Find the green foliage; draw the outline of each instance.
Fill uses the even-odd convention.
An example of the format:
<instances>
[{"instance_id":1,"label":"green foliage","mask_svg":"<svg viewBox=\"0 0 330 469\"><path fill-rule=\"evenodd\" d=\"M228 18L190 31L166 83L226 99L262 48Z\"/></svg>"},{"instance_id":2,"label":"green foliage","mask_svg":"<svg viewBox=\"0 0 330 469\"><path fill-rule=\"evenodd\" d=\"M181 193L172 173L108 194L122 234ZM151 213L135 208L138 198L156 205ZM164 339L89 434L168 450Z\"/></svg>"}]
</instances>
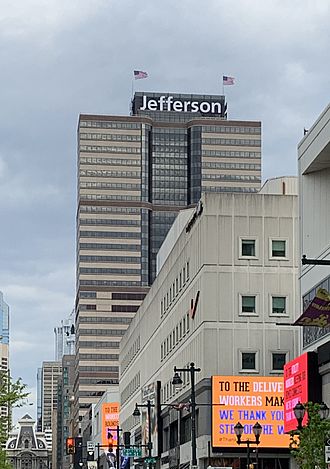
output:
<instances>
[{"instance_id":1,"label":"green foliage","mask_svg":"<svg viewBox=\"0 0 330 469\"><path fill-rule=\"evenodd\" d=\"M330 420L321 420L319 413L319 404L309 402L304 405L306 409L308 417L308 423L302 429L291 432L290 437L290 450L300 469L313 469L315 468L324 469L328 468L325 462L325 438L330 432Z\"/></svg>"},{"instance_id":2,"label":"green foliage","mask_svg":"<svg viewBox=\"0 0 330 469\"><path fill-rule=\"evenodd\" d=\"M22 383L21 379L14 381L12 379L6 371L0 371L0 407L6 407L8 410L8 416L0 416L0 469L12 469L12 466L6 460L6 456L5 451L1 449L7 440L10 423L11 410L13 406L18 407L23 405L25 400L29 394L26 390L26 386Z\"/></svg>"},{"instance_id":3,"label":"green foliage","mask_svg":"<svg viewBox=\"0 0 330 469\"><path fill-rule=\"evenodd\" d=\"M2 450L0 450L0 468L3 469L13 469L13 466L7 461L5 452Z\"/></svg>"}]
</instances>

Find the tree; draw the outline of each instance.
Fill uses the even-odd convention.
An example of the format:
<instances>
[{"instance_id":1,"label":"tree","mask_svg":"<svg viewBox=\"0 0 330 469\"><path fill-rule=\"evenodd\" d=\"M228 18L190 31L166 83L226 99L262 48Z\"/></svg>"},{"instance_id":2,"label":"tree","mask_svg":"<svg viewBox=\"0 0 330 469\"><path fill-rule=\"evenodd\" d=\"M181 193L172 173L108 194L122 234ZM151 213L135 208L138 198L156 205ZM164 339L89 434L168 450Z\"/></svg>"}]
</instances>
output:
<instances>
[{"instance_id":1,"label":"tree","mask_svg":"<svg viewBox=\"0 0 330 469\"><path fill-rule=\"evenodd\" d=\"M22 383L20 378L15 381L14 382L7 371L0 371L0 408L7 408L7 415L0 415L0 469L11 469L12 466L6 461L6 453L2 448L6 442L8 435L8 430L10 429L11 415L11 410L13 406L19 407L23 405L25 400L29 394L26 390L26 385Z\"/></svg>"},{"instance_id":2,"label":"tree","mask_svg":"<svg viewBox=\"0 0 330 469\"><path fill-rule=\"evenodd\" d=\"M290 433L290 450L300 469L312 469L317 468L322 469L326 469L327 465L325 461L325 439L330 433L330 420L322 419L319 414L320 404L309 402L304 404L308 417L308 422L302 429L294 431Z\"/></svg>"}]
</instances>

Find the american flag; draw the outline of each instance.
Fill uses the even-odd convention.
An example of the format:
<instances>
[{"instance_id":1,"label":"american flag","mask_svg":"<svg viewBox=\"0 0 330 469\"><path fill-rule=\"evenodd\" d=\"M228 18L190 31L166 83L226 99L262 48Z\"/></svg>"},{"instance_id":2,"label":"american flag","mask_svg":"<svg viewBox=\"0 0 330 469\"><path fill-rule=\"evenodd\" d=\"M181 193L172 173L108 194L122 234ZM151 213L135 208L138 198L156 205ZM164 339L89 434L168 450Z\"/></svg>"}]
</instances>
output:
<instances>
[{"instance_id":1,"label":"american flag","mask_svg":"<svg viewBox=\"0 0 330 469\"><path fill-rule=\"evenodd\" d=\"M223 85L234 85L234 81L235 79L234 77L224 76L223 77Z\"/></svg>"},{"instance_id":2,"label":"american flag","mask_svg":"<svg viewBox=\"0 0 330 469\"><path fill-rule=\"evenodd\" d=\"M148 77L148 73L147 72L134 70L134 78L137 79L143 79Z\"/></svg>"}]
</instances>

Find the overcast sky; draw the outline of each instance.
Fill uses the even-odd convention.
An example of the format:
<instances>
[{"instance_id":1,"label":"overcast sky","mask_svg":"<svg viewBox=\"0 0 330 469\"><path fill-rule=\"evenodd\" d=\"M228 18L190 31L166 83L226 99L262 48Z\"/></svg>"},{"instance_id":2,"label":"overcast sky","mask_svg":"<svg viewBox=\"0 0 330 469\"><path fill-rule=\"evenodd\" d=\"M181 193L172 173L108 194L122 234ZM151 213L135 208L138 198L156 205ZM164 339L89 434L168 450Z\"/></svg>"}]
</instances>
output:
<instances>
[{"instance_id":1,"label":"overcast sky","mask_svg":"<svg viewBox=\"0 0 330 469\"><path fill-rule=\"evenodd\" d=\"M32 391L31 402L35 402L36 370L42 361L54 358L54 328L73 309L75 290L76 133L78 113L128 114L133 69L147 71L150 78L134 82L136 91L153 91L222 94L222 74L235 77L237 84L225 88L230 119L262 120L263 130L263 179L281 175L295 175L297 171L297 144L302 137L304 127L308 128L329 102L330 76L329 45L330 0L0 0L0 27L0 289L11 309L11 367L14 378L20 376ZM18 416L28 409L19 409Z\"/></svg>"}]
</instances>

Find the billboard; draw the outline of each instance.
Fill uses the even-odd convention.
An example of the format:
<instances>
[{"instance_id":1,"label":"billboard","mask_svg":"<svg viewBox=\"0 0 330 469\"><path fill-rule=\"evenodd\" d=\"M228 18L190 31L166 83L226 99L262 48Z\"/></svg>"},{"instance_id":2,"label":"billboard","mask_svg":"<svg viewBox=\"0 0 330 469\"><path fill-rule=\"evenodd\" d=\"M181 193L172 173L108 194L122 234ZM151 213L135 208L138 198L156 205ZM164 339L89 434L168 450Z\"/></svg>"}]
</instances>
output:
<instances>
[{"instance_id":1,"label":"billboard","mask_svg":"<svg viewBox=\"0 0 330 469\"><path fill-rule=\"evenodd\" d=\"M297 421L295 417L293 409L298 402L305 403L309 401L320 402L321 394L321 386L320 377L318 373L317 356L314 352L308 352L289 362L284 367L284 427L285 433L297 429ZM303 426L307 421L307 414L306 414L302 423Z\"/></svg>"},{"instance_id":2,"label":"billboard","mask_svg":"<svg viewBox=\"0 0 330 469\"><path fill-rule=\"evenodd\" d=\"M244 427L243 439L254 439L252 427L258 421L262 427L262 433L259 447L270 448L289 448L289 436L284 434L284 401L283 397L284 385L282 377L240 376L212 376L212 447L236 447L237 445L234 427L239 421Z\"/></svg>"},{"instance_id":3,"label":"billboard","mask_svg":"<svg viewBox=\"0 0 330 469\"><path fill-rule=\"evenodd\" d=\"M112 437L113 447L117 447L117 437L116 428L119 423L119 416L120 404L117 402L110 403L102 403L102 425L101 429L102 433L102 445L107 446L109 443L108 434L111 433Z\"/></svg>"}]
</instances>

